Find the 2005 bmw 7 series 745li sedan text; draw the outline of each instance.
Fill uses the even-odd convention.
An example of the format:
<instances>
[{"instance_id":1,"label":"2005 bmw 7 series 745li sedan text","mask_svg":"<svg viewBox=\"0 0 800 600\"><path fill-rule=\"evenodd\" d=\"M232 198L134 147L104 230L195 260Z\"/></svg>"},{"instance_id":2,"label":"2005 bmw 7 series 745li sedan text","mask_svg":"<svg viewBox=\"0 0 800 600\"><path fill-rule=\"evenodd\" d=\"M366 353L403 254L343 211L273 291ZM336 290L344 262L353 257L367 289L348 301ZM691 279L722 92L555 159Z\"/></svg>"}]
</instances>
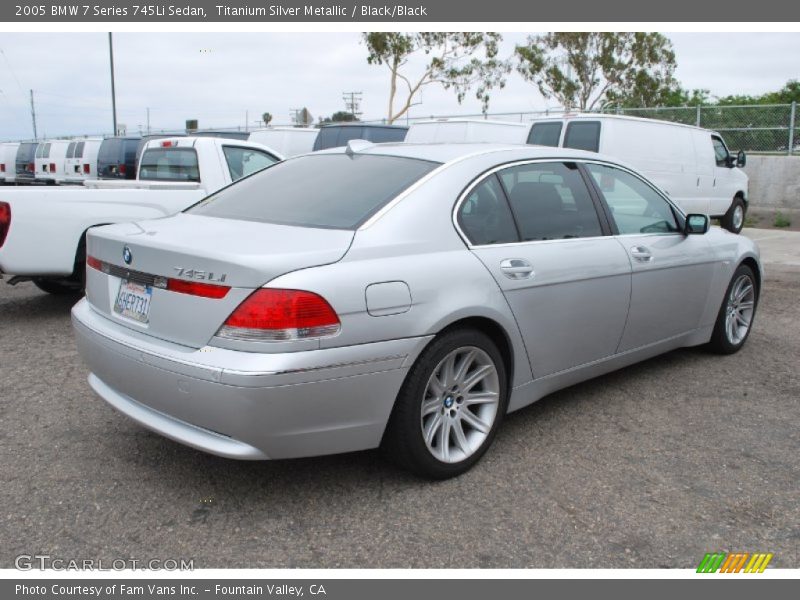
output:
<instances>
[{"instance_id":1,"label":"2005 bmw 7 series 745li sedan text","mask_svg":"<svg viewBox=\"0 0 800 600\"><path fill-rule=\"evenodd\" d=\"M466 144L371 144L357 140L345 148L297 157L270 167L217 192L178 216L93 229L88 233L86 295L72 310L79 350L90 368L90 385L107 402L142 425L182 443L220 456L244 459L274 459L346 452L382 446L399 464L432 479L454 476L470 468L489 447L504 415L561 388L676 348L704 344L721 353L734 353L744 344L753 322L761 281L758 249L747 239L710 226L705 215L685 215L661 192L629 168L593 153L556 148Z\"/></svg>"}]
</instances>

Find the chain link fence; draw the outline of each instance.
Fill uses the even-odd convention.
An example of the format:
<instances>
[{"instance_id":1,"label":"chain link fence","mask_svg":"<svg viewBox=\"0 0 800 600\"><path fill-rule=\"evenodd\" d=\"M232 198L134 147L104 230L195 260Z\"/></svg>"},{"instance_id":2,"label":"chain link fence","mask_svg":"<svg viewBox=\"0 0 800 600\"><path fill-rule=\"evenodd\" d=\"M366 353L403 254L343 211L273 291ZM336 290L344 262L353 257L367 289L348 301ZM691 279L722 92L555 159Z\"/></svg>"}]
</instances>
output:
<instances>
[{"instance_id":1,"label":"chain link fence","mask_svg":"<svg viewBox=\"0 0 800 600\"><path fill-rule=\"evenodd\" d=\"M800 116L795 103L775 105L715 106L640 108L607 107L598 113L617 114L675 122L714 130L722 134L731 150L744 150L751 153L780 154L800 154ZM394 123L410 125L421 120L456 118L476 118L518 122L528 122L541 117L562 115L568 112L562 109L552 109L541 111L505 112L451 115L409 116L399 119ZM385 120L372 120L367 123L385 123Z\"/></svg>"},{"instance_id":2,"label":"chain link fence","mask_svg":"<svg viewBox=\"0 0 800 600\"><path fill-rule=\"evenodd\" d=\"M617 114L668 121L701 127L717 131L723 135L729 148L733 151L744 150L750 153L779 154L792 154L800 156L800 112L796 103L769 105L673 107L647 108L637 108L607 107L598 113ZM406 115L395 121L396 125L410 125L415 122L434 119L465 118L488 119L526 123L538 118L567 114L563 108L535 111L435 115ZM173 135L184 132L181 128L144 130L139 129L128 129L128 135ZM245 135L257 127L238 126L197 129L198 133L229 131L239 135ZM386 119L361 120L361 122L371 124L386 124ZM100 133L97 137L109 137L109 133ZM65 139L85 136L59 136ZM296 126L291 123L271 126Z\"/></svg>"}]
</instances>

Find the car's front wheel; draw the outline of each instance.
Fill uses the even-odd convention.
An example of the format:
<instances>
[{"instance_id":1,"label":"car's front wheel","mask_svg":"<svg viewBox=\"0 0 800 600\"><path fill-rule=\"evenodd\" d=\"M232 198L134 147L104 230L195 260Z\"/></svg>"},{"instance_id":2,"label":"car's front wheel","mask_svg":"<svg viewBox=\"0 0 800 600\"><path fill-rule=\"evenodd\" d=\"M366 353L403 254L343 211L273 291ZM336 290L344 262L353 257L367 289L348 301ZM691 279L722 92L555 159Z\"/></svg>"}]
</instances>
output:
<instances>
[{"instance_id":1,"label":"car's front wheel","mask_svg":"<svg viewBox=\"0 0 800 600\"><path fill-rule=\"evenodd\" d=\"M439 336L424 350L411 369L400 392L383 440L383 447L390 457L402 466L422 476L437 479L453 477L470 469L481 457L491 444L507 407L508 398L505 365L496 344L483 332L472 329L453 329Z\"/></svg>"},{"instance_id":2,"label":"car's front wheel","mask_svg":"<svg viewBox=\"0 0 800 600\"><path fill-rule=\"evenodd\" d=\"M744 344L750 332L758 303L758 287L753 269L746 265L740 265L734 273L728 287L721 307L719 311L709 346L713 351L723 354L731 354L737 352Z\"/></svg>"}]
</instances>

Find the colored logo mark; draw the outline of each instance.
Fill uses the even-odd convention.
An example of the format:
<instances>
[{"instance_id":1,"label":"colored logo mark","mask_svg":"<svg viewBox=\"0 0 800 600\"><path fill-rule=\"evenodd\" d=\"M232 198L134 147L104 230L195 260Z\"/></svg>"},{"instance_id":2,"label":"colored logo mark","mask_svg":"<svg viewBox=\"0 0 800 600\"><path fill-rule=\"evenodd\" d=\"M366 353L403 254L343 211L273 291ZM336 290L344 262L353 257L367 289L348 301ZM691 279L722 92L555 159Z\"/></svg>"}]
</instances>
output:
<instances>
[{"instance_id":1,"label":"colored logo mark","mask_svg":"<svg viewBox=\"0 0 800 600\"><path fill-rule=\"evenodd\" d=\"M763 573L773 557L773 553L707 553L700 563L697 569L696 573L737 573L741 572L748 573Z\"/></svg>"}]
</instances>

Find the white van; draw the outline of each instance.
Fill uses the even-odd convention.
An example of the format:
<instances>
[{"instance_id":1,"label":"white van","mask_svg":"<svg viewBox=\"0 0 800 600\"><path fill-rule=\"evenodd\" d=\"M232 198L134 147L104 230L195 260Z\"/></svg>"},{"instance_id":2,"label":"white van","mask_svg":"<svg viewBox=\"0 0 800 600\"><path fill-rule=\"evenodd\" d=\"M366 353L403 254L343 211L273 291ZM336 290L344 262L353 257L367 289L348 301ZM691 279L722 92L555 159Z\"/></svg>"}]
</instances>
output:
<instances>
[{"instance_id":1,"label":"white van","mask_svg":"<svg viewBox=\"0 0 800 600\"><path fill-rule=\"evenodd\" d=\"M70 140L52 140L40 143L37 149L35 157L35 177L36 181L51 185L63 183L66 175L65 168L65 162L68 148L70 144Z\"/></svg>"},{"instance_id":2,"label":"white van","mask_svg":"<svg viewBox=\"0 0 800 600\"><path fill-rule=\"evenodd\" d=\"M15 182L16 168L15 170L17 152L20 144L16 142L0 143L0 184L12 184Z\"/></svg>"},{"instance_id":3,"label":"white van","mask_svg":"<svg viewBox=\"0 0 800 600\"><path fill-rule=\"evenodd\" d=\"M534 120L527 139L530 144L588 150L612 156L630 164L663 190L687 213L703 213L721 219L723 227L736 234L742 229L748 201L748 176L739 168L744 166L746 158L742 151L733 157L719 133L692 126L656 120L617 115L578 114Z\"/></svg>"},{"instance_id":4,"label":"white van","mask_svg":"<svg viewBox=\"0 0 800 600\"><path fill-rule=\"evenodd\" d=\"M70 183L81 183L86 180L91 179L96 179L98 175L97 166L97 160L102 138L88 138L81 140L77 140L70 142L67 150L65 161L65 182Z\"/></svg>"},{"instance_id":5,"label":"white van","mask_svg":"<svg viewBox=\"0 0 800 600\"><path fill-rule=\"evenodd\" d=\"M248 141L261 144L274 150L287 158L312 151L320 129L314 128L272 127L252 131L249 136Z\"/></svg>"},{"instance_id":6,"label":"white van","mask_svg":"<svg viewBox=\"0 0 800 600\"><path fill-rule=\"evenodd\" d=\"M417 122L411 125L405 138L405 142L414 143L448 143L471 142L487 142L521 144L525 144L529 133L530 124L490 120L462 118L442 119Z\"/></svg>"}]
</instances>

